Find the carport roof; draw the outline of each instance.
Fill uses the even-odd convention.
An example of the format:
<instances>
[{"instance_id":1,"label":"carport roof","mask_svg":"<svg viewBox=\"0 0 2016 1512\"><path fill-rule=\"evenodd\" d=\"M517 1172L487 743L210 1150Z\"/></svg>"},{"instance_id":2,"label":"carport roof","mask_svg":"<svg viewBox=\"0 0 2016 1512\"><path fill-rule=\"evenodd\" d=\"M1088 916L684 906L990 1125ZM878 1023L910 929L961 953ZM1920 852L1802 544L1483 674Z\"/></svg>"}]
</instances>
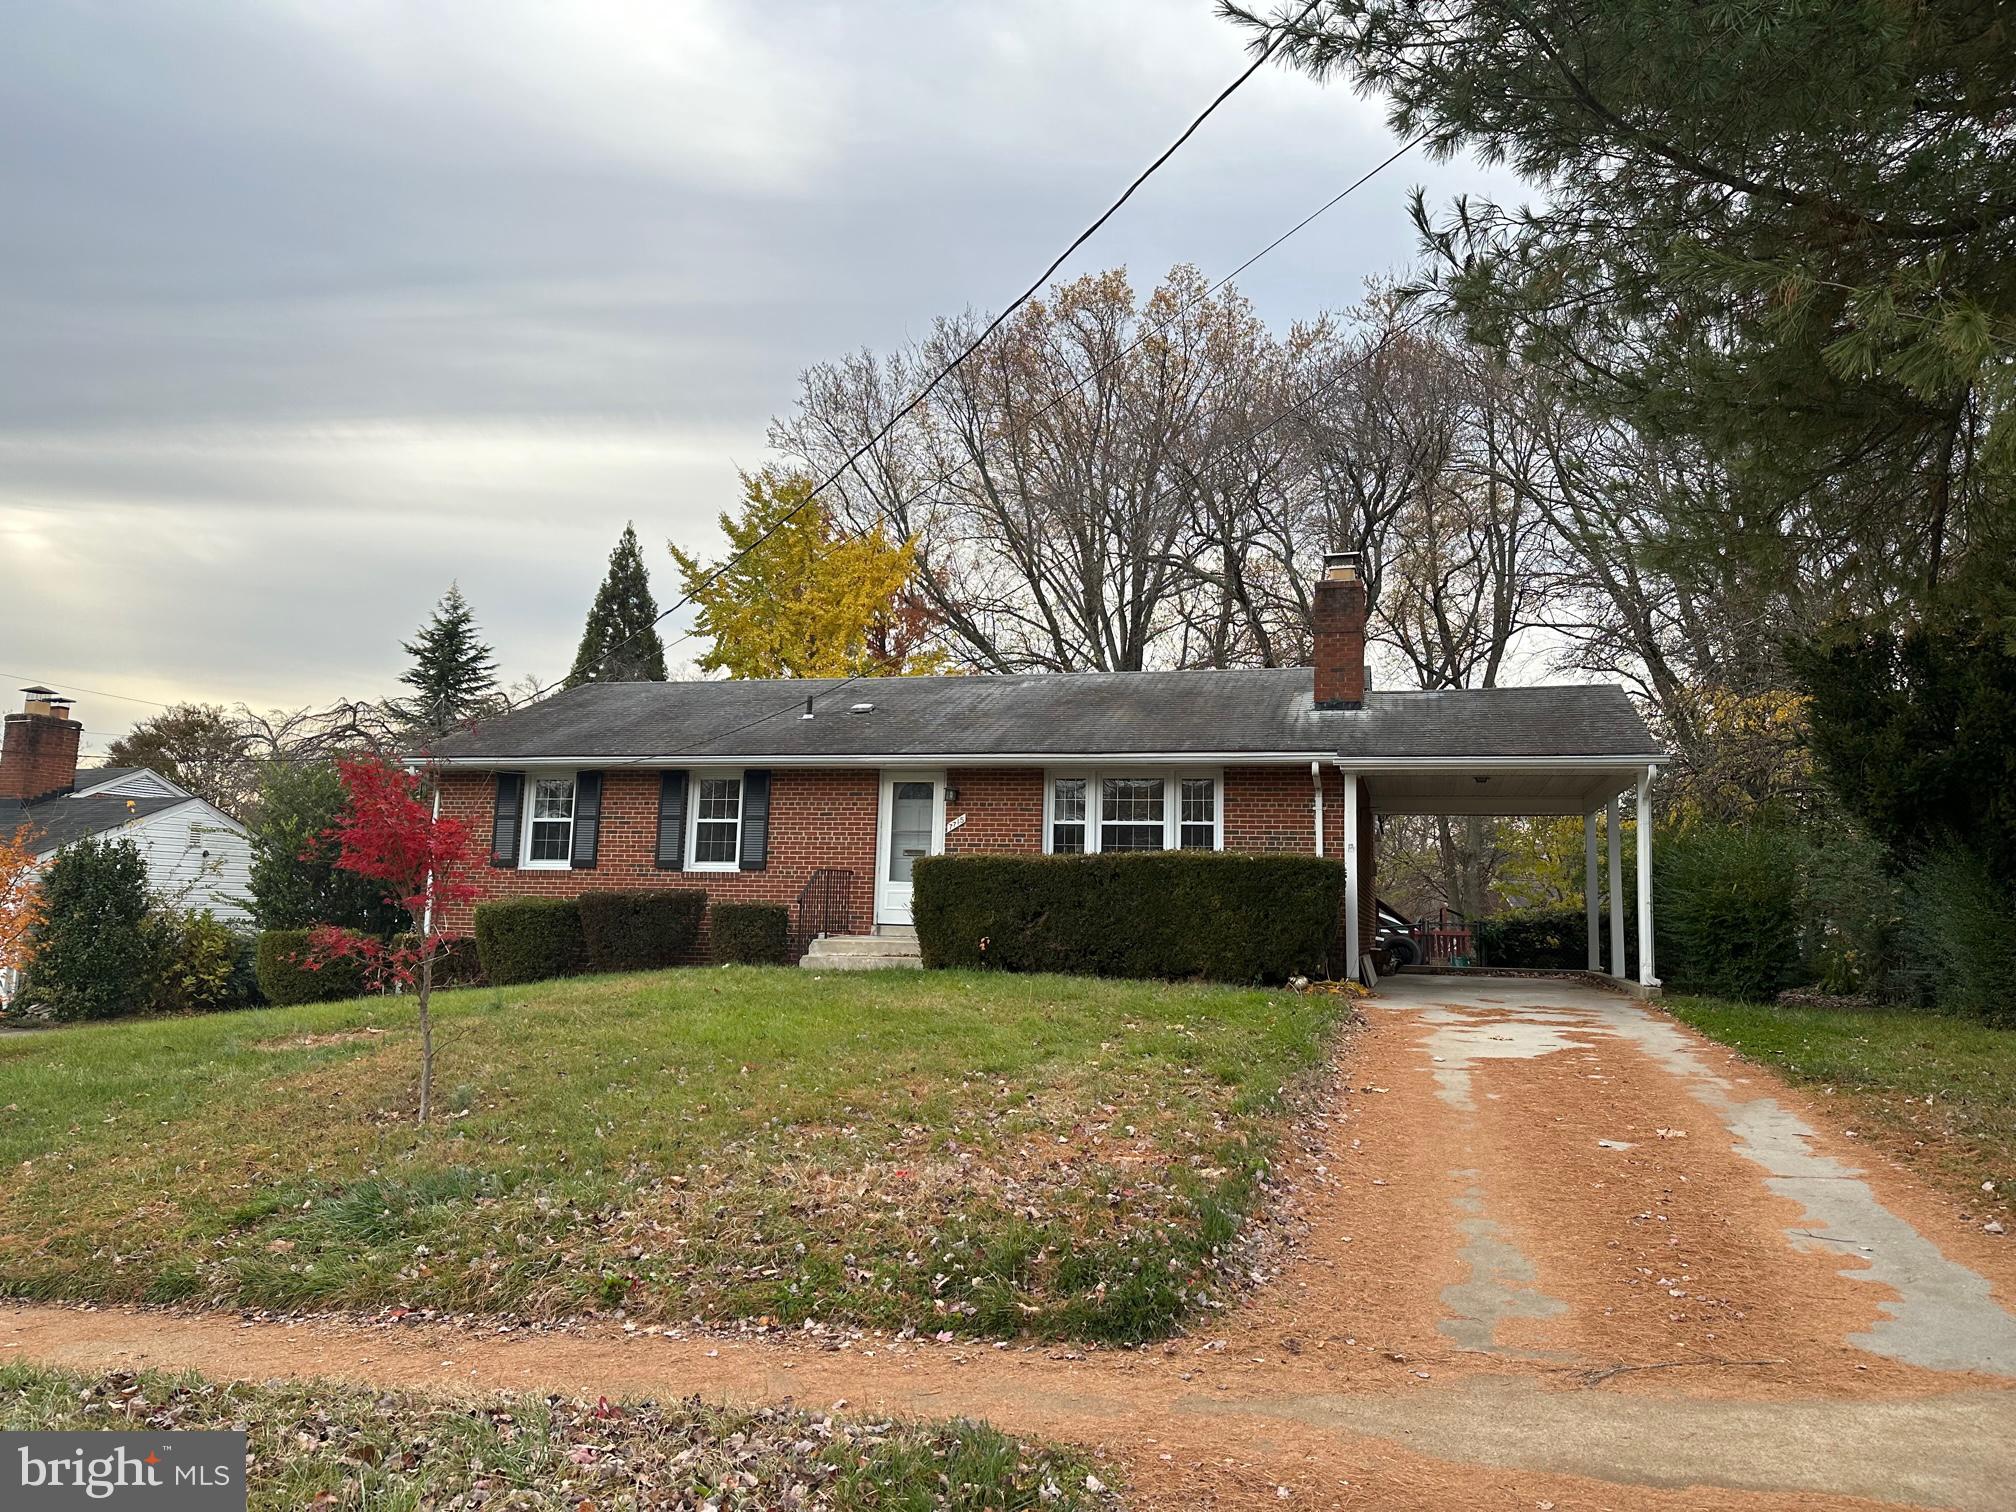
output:
<instances>
[{"instance_id":1,"label":"carport roof","mask_svg":"<svg viewBox=\"0 0 2016 1512\"><path fill-rule=\"evenodd\" d=\"M431 756L444 762L489 767L528 763L696 765L712 761L798 765L906 760L1057 762L1113 758L1343 760L1348 764L1446 760L1611 762L1623 767L1663 758L1656 742L1623 689L1609 684L1427 692L1371 692L1360 710L1318 710L1308 668L896 678L699 681L584 685L441 740Z\"/></svg>"}]
</instances>

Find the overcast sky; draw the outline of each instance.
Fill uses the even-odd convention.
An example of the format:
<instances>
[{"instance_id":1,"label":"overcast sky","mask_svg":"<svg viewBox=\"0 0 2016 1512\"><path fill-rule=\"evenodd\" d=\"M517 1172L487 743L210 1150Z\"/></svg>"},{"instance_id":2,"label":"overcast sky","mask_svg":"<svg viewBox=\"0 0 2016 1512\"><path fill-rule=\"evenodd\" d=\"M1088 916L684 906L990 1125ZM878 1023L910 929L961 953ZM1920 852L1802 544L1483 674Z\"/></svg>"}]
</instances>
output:
<instances>
[{"instance_id":1,"label":"overcast sky","mask_svg":"<svg viewBox=\"0 0 2016 1512\"><path fill-rule=\"evenodd\" d=\"M142 696L292 706L392 691L405 637L457 578L510 676L564 672L615 535L634 518L664 601L674 596L665 538L712 548L714 515L737 502L736 468L762 462L767 420L790 407L801 368L863 345L885 350L966 305L989 309L1019 290L1244 64L1243 37L1200 0L999 0L995 3L403 0L32 3L10 9L0 98L0 679ZM1392 150L1379 105L1271 68L1240 92L1065 271L1126 264L1143 288L1181 259L1215 277ZM1414 255L1404 198L1508 187L1471 167L1408 158L1240 280L1274 323L1352 303L1367 275L1402 270ZM91 750L150 709L78 691Z\"/></svg>"}]
</instances>

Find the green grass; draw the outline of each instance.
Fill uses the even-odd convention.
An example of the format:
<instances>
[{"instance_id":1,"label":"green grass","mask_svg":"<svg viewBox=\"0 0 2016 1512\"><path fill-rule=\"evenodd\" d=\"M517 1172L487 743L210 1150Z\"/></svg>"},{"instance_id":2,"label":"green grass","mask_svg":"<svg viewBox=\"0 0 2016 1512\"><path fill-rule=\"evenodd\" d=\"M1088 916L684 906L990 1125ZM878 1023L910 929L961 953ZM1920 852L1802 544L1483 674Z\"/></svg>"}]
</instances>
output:
<instances>
[{"instance_id":1,"label":"green grass","mask_svg":"<svg viewBox=\"0 0 2016 1512\"><path fill-rule=\"evenodd\" d=\"M630 1316L660 1320L750 1318L1127 1340L1160 1336L1222 1283L1228 1242L1252 1209L1290 1089L1321 1059L1340 1001L1277 991L994 974L807 972L740 968L678 971L441 994L437 1007L436 1126L416 1130L417 1037L408 1005L388 999L68 1028L0 1040L0 1295L306 1309L414 1308L556 1316L620 1302Z\"/></svg>"},{"instance_id":2,"label":"green grass","mask_svg":"<svg viewBox=\"0 0 2016 1512\"><path fill-rule=\"evenodd\" d=\"M378 1394L330 1384L218 1385L194 1376L120 1373L103 1377L17 1365L0 1365L0 1428L15 1431L236 1429L248 1433L250 1507L261 1512L290 1512L310 1506L392 1512L479 1505L572 1512L580 1506L856 1509L890 1512L1035 1508L1079 1512L1116 1505L1111 1495L1088 1487L1113 1476L1076 1452L1013 1439L981 1423L845 1420L783 1409L738 1410L686 1403L573 1401L556 1397L492 1397L476 1403L450 1403L407 1394Z\"/></svg>"},{"instance_id":3,"label":"green grass","mask_svg":"<svg viewBox=\"0 0 2016 1512\"><path fill-rule=\"evenodd\" d=\"M1848 1112L1865 1129L1887 1135L1887 1146L1920 1159L1959 1194L1980 1202L1982 1182L1993 1182L1998 1193L2016 1192L2016 1032L1994 1029L1957 1017L1905 1010L1788 1007L1678 996L1666 1004L1676 1016L1714 1038L1800 1082L1846 1099Z\"/></svg>"}]
</instances>

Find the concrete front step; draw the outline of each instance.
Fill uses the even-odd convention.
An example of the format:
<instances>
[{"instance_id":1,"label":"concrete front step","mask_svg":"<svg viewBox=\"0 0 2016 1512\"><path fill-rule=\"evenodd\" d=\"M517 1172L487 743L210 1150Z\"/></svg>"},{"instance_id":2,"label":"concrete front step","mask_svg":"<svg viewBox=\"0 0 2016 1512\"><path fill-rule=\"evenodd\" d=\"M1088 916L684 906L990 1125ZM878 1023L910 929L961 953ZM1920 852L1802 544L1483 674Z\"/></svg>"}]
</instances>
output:
<instances>
[{"instance_id":1,"label":"concrete front step","mask_svg":"<svg viewBox=\"0 0 2016 1512\"><path fill-rule=\"evenodd\" d=\"M913 931L907 935L881 934L870 936L828 936L812 940L808 953L799 962L803 968L829 970L855 970L921 967L921 951Z\"/></svg>"}]
</instances>

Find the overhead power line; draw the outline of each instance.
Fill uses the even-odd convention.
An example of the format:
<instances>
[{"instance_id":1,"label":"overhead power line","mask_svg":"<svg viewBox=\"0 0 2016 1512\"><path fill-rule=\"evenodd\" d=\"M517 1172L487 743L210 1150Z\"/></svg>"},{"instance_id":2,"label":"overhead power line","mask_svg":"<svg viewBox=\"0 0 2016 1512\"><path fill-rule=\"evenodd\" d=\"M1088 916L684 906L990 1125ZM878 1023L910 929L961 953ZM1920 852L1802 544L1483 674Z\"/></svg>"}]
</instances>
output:
<instances>
[{"instance_id":1,"label":"overhead power line","mask_svg":"<svg viewBox=\"0 0 2016 1512\"><path fill-rule=\"evenodd\" d=\"M849 675L820 690L817 695L797 694L789 704L701 737L698 741L646 757L635 757L608 763L610 767L654 765L671 756L701 753L711 744L776 719L801 712L809 696L831 697L845 688L878 675L867 671ZM1383 340L1314 385L1310 390L1285 404L1260 424L1220 444L1221 451L1259 438L1371 363L1385 349ZM1422 323L1420 318L1398 327L1399 333L1415 329ZM1180 481L1156 496L1158 500L1182 485ZM1197 481L1195 472L1185 467L1191 485ZM943 631L933 632L943 644Z\"/></svg>"},{"instance_id":2,"label":"overhead power line","mask_svg":"<svg viewBox=\"0 0 2016 1512\"><path fill-rule=\"evenodd\" d=\"M1177 151L1181 149L1214 113L1256 74L1274 53L1279 36L1274 36L1258 51L1252 62L1215 96L1127 187L1044 268L1021 293L1002 308L959 354L946 363L847 458L822 479L806 496L653 620L651 628L693 601L694 596L757 549L856 464L934 393L942 381L974 354L1014 313L1036 295L1072 254L1092 238ZM614 654L644 633L640 628L606 649L593 665L600 667ZM1311 0L1292 21L1283 25L1282 32L1299 26L1323 1ZM564 682L564 677L533 692L535 700Z\"/></svg>"}]
</instances>

